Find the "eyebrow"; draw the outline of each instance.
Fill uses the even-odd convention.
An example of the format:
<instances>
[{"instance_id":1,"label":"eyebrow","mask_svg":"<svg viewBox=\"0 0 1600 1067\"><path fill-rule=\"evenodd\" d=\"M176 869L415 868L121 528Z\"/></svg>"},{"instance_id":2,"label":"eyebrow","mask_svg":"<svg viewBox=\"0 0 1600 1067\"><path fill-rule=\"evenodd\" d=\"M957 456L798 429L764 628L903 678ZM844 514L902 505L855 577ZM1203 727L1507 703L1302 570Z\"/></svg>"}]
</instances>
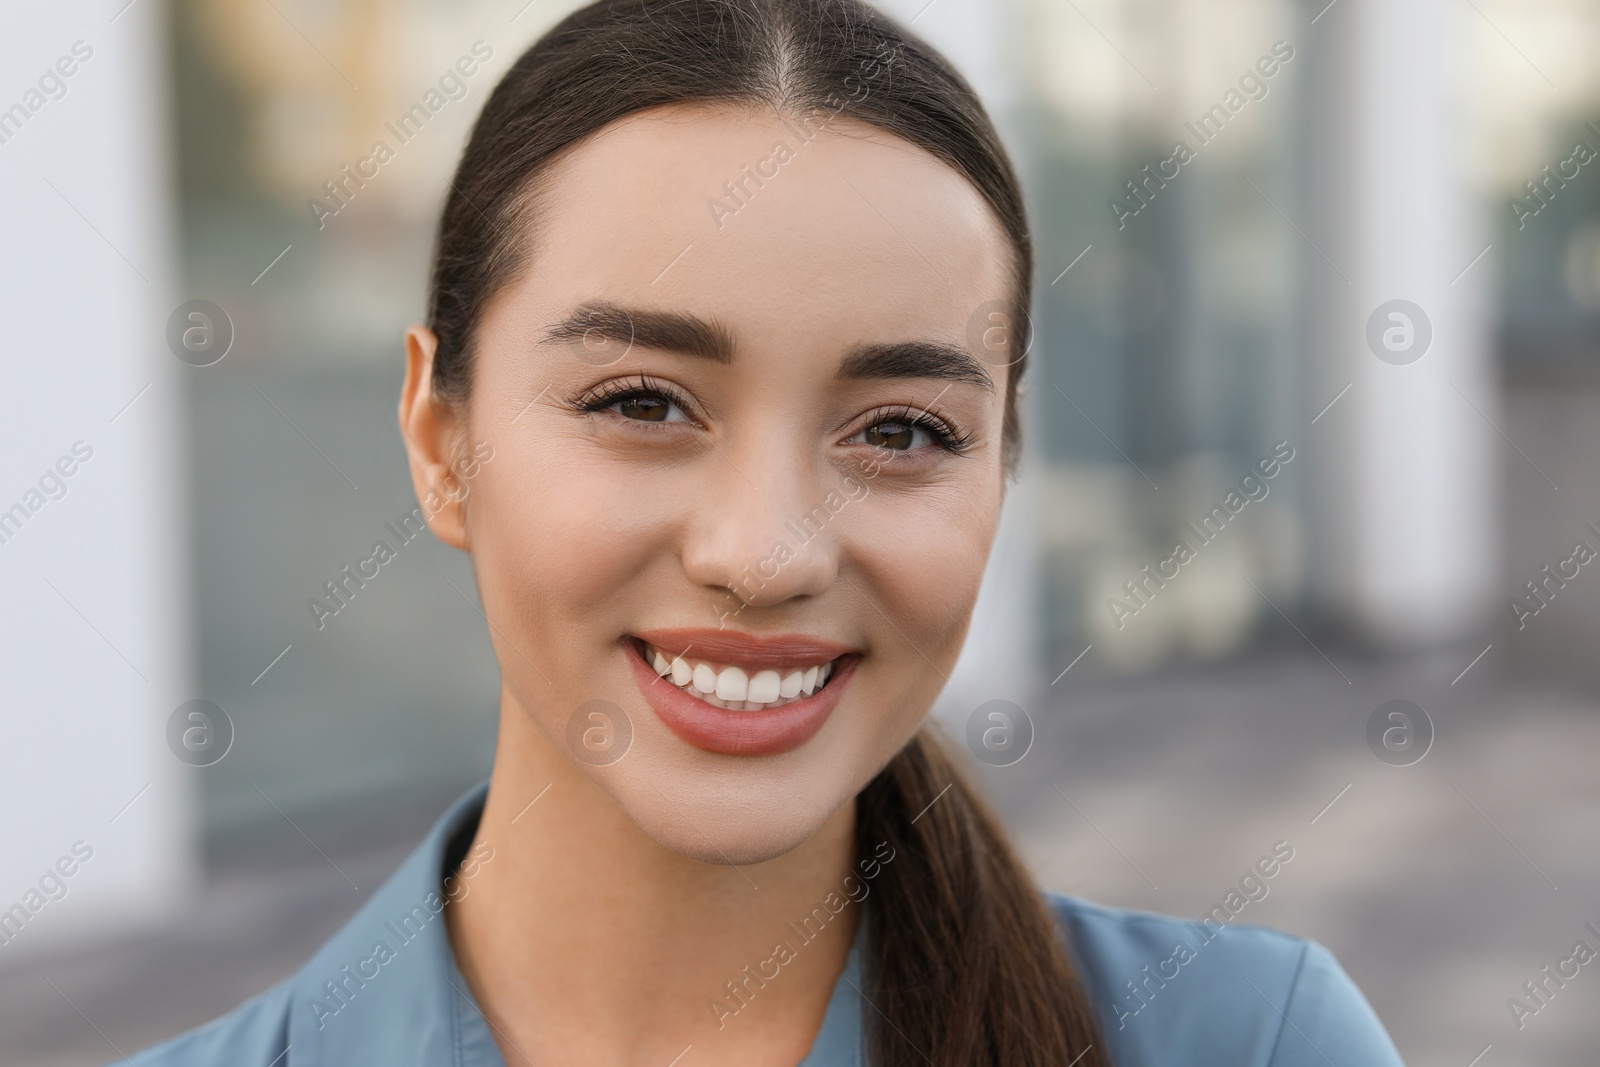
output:
<instances>
[{"instance_id":1,"label":"eyebrow","mask_svg":"<svg viewBox=\"0 0 1600 1067\"><path fill-rule=\"evenodd\" d=\"M862 346L853 349L841 362L837 377L842 380L909 378L927 378L974 384L993 393L993 380L979 361L964 348L948 343L925 341L906 341Z\"/></svg>"},{"instance_id":2,"label":"eyebrow","mask_svg":"<svg viewBox=\"0 0 1600 1067\"><path fill-rule=\"evenodd\" d=\"M606 302L589 302L578 306L568 316L546 328L542 344L583 341L598 333L607 339L615 338L628 345L666 351L723 365L732 364L736 347L733 337L723 325L688 313L629 308ZM841 361L836 376L840 380L922 378L970 383L993 393L993 380L983 365L964 348L951 343L917 340L863 345L850 350Z\"/></svg>"},{"instance_id":3,"label":"eyebrow","mask_svg":"<svg viewBox=\"0 0 1600 1067\"><path fill-rule=\"evenodd\" d=\"M614 338L625 344L674 353L726 365L733 361L735 346L731 334L719 324L686 313L630 308L603 302L592 302L581 305L565 318L547 327L541 344L584 341L597 332L607 339Z\"/></svg>"}]
</instances>

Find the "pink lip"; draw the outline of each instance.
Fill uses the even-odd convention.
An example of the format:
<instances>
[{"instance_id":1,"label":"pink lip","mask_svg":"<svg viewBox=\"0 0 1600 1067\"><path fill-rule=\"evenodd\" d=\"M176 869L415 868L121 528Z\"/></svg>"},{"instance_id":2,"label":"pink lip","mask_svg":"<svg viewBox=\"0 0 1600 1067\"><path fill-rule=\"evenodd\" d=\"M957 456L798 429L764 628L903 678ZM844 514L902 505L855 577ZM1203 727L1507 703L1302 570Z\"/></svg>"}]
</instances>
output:
<instances>
[{"instance_id":1,"label":"pink lip","mask_svg":"<svg viewBox=\"0 0 1600 1067\"><path fill-rule=\"evenodd\" d=\"M816 734L836 707L860 657L846 654L825 686L811 696L765 711L739 711L720 708L694 697L661 677L643 660L638 640L623 640L625 652L642 693L657 715L680 739L702 750L726 755L743 756L775 755L797 748ZM693 653L716 662L735 664L756 659L748 644L737 650L728 644L711 647L695 643ZM820 651L814 644L803 661L814 663L843 654ZM682 647L670 642L657 643L656 639L670 631L657 631L638 637L659 648ZM759 661L777 666L780 660L768 659ZM725 637L735 636L723 631L708 631Z\"/></svg>"},{"instance_id":2,"label":"pink lip","mask_svg":"<svg viewBox=\"0 0 1600 1067\"><path fill-rule=\"evenodd\" d=\"M786 634L765 636L721 629L701 628L666 628L635 633L634 636L667 654L702 659L723 665L769 667L810 666L836 659L857 650L847 645L806 635Z\"/></svg>"}]
</instances>

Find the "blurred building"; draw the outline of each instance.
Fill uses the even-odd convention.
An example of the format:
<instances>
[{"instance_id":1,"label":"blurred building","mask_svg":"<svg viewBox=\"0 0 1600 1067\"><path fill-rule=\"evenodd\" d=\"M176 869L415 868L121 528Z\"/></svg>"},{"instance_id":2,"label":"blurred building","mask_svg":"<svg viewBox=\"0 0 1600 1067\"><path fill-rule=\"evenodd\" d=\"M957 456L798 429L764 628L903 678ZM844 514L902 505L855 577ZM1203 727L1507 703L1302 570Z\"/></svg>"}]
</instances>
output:
<instances>
[{"instance_id":1,"label":"blurred building","mask_svg":"<svg viewBox=\"0 0 1600 1067\"><path fill-rule=\"evenodd\" d=\"M1588 458L1600 453L1600 75L1600 7L1582 0L1242 0L932 0L883 4L947 51L985 94L1026 175L1039 259L1027 462L955 694L980 669L1020 694L1045 690L1062 669L1114 677L1291 644L1335 660L1447 646L1540 682L1595 686L1600 578L1546 579L1580 540L1600 549L1600 480ZM14 361L24 395L41 398L5 427L0 507L10 506L77 440L129 440L102 453L119 489L82 482L0 546L7 684L0 720L33 765L0 787L14 811L64 793L72 798L7 840L0 903L19 893L93 822L117 817L120 876L97 889L110 916L144 912L221 850L300 817L402 796L448 796L487 772L499 685L464 557L422 537L333 619L317 621L306 603L415 504L394 420L404 327L422 317L432 232L450 171L485 94L525 45L575 5L571 0L142 0L116 13L73 2L25 14L7 42L0 111L0 180L10 194L0 264L28 356ZM200 769L170 761L163 731L178 705L195 698L225 708L236 742L223 761ZM178 305L203 298L226 311L234 339L225 359L203 368L173 361L162 333ZM80 38L94 50L62 95L33 109L28 87ZM146 809L115 810L149 781Z\"/></svg>"}]
</instances>

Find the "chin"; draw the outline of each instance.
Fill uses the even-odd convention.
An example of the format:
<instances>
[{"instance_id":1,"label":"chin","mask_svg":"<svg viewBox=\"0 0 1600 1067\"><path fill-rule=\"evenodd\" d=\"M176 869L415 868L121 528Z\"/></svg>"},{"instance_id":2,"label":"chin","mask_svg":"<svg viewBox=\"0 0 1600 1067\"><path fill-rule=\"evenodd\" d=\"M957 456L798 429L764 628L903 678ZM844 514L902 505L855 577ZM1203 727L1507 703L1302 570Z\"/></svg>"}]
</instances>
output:
<instances>
[{"instance_id":1,"label":"chin","mask_svg":"<svg viewBox=\"0 0 1600 1067\"><path fill-rule=\"evenodd\" d=\"M878 769L870 758L861 758L876 746L834 723L802 747L775 757L727 757L688 746L660 722L637 716L633 748L615 765L589 769L590 780L616 803L630 822L664 849L709 864L743 866L772 860L804 845L843 805L847 805Z\"/></svg>"},{"instance_id":2,"label":"chin","mask_svg":"<svg viewBox=\"0 0 1600 1067\"><path fill-rule=\"evenodd\" d=\"M695 757L675 766L629 757L617 766L623 773L605 786L642 831L662 847L683 856L714 865L753 866L784 855L806 843L864 784L832 760L830 770L809 759L784 759L785 768L740 768L740 775L701 766ZM863 767L860 774L870 776L870 768Z\"/></svg>"}]
</instances>

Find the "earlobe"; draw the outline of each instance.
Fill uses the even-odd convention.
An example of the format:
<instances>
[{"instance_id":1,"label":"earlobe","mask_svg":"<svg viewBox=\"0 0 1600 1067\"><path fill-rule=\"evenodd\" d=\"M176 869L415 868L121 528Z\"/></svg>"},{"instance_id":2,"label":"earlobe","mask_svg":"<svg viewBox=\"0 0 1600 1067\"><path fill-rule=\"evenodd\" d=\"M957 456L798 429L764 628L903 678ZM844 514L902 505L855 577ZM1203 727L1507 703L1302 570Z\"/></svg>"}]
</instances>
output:
<instances>
[{"instance_id":1,"label":"earlobe","mask_svg":"<svg viewBox=\"0 0 1600 1067\"><path fill-rule=\"evenodd\" d=\"M463 500L439 489L452 481L451 468L459 435L459 414L452 405L439 401L433 389L434 359L438 344L436 335L427 326L415 325L406 331L406 368L398 410L399 427L405 444L414 489L431 532L443 542L466 551L468 545Z\"/></svg>"}]
</instances>

